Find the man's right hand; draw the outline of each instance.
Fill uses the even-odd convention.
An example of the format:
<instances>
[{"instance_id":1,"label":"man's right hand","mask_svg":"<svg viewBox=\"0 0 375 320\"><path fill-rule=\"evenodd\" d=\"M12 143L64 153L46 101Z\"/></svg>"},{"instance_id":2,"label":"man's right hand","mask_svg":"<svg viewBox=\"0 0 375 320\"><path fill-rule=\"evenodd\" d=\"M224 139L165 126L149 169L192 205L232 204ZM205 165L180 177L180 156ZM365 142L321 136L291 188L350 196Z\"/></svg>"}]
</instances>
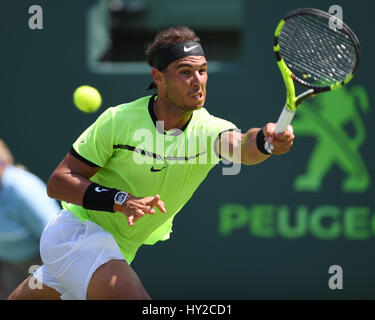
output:
<instances>
[{"instance_id":1,"label":"man's right hand","mask_svg":"<svg viewBox=\"0 0 375 320\"><path fill-rule=\"evenodd\" d=\"M161 212L166 213L164 201L160 200L160 195L156 195L155 197L147 197L139 198L129 194L129 198L126 202L122 207L121 212L125 214L127 218L128 224L129 226L133 226L135 222L145 215L145 214L149 214L154 215L155 211L154 207L157 207Z\"/></svg>"}]
</instances>

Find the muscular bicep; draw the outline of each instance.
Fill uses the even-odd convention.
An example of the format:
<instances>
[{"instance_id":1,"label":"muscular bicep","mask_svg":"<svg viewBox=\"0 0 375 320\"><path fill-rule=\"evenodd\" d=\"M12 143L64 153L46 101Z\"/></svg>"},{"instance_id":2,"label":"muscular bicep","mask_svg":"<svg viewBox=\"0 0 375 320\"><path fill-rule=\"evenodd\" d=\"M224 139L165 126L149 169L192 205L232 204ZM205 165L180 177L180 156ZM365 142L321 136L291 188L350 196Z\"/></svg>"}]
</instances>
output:
<instances>
[{"instance_id":1,"label":"muscular bicep","mask_svg":"<svg viewBox=\"0 0 375 320\"><path fill-rule=\"evenodd\" d=\"M90 165L81 160L83 160L84 159L79 159L75 156L70 153L68 153L61 162L58 166L55 171L57 171L63 174L77 174L88 179L95 175L100 168L99 166Z\"/></svg>"},{"instance_id":2,"label":"muscular bicep","mask_svg":"<svg viewBox=\"0 0 375 320\"><path fill-rule=\"evenodd\" d=\"M88 164L69 153L68 153L61 162L52 174L48 182L47 189L49 196L56 199L80 205L82 205L82 201L84 193L91 182L89 179L96 174L100 167L94 166Z\"/></svg>"}]
</instances>

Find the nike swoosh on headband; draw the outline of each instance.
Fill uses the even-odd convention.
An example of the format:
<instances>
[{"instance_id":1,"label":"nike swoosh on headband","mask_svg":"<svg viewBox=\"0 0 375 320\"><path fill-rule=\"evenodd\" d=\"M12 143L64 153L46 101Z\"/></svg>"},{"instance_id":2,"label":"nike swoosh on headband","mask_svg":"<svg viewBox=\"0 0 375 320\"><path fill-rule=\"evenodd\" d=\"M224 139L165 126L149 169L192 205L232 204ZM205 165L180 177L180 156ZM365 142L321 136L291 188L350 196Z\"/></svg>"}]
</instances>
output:
<instances>
[{"instance_id":1,"label":"nike swoosh on headband","mask_svg":"<svg viewBox=\"0 0 375 320\"><path fill-rule=\"evenodd\" d=\"M197 45L187 48L188 47L184 46L184 52L189 52L195 48L199 46Z\"/></svg>"}]
</instances>

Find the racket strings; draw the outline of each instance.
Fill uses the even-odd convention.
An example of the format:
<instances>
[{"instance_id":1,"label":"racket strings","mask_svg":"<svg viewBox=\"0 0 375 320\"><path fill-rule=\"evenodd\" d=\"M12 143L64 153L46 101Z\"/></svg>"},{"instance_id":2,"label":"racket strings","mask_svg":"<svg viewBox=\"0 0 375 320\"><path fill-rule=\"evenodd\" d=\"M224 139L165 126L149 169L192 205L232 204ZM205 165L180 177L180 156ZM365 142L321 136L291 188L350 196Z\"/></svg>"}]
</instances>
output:
<instances>
[{"instance_id":1,"label":"racket strings","mask_svg":"<svg viewBox=\"0 0 375 320\"><path fill-rule=\"evenodd\" d=\"M307 75L313 76L314 80L325 80L325 82L335 82L345 78L352 69L352 64L347 64L343 58L345 54L342 49L347 47L344 45L328 48L324 43L335 41L328 34L322 34L326 41L320 40L317 46L313 41L310 40L306 47L301 46L297 51L293 50L286 47L287 54L292 57L298 54L298 62L293 63L297 70L306 75L306 71L311 71ZM299 38L295 40L300 43L306 39L310 34L309 32L305 34L306 38ZM333 56L331 53L327 56L327 49L335 51ZM355 61L355 55L349 56L349 61ZM293 30L293 35L294 35L301 30Z\"/></svg>"},{"instance_id":2,"label":"racket strings","mask_svg":"<svg viewBox=\"0 0 375 320\"><path fill-rule=\"evenodd\" d=\"M335 31L329 27L329 21L316 16L302 15L298 15L287 20L281 31L279 38L280 50L280 54L292 72L301 79L316 86L328 86L344 79L352 72L356 64L357 56L355 48L350 38L344 31L344 29L337 29Z\"/></svg>"},{"instance_id":3,"label":"racket strings","mask_svg":"<svg viewBox=\"0 0 375 320\"><path fill-rule=\"evenodd\" d=\"M335 37L328 33L326 25L320 26L317 29L316 24L312 24L308 17L302 15L302 18L306 18L303 22L303 28L301 33L301 25L291 24L291 28L289 30L285 29L287 33L291 31L289 35L295 37L298 43L302 43L309 39L307 44L309 47L302 47L301 49L297 49L297 53L302 57L301 62L296 64L302 72L307 67L316 60L316 57L320 58L320 68L323 64L323 70L325 71L331 67L332 63L337 63L338 59L342 59L345 54L344 49L352 46L350 42L351 41L346 38L340 40L345 41L347 45L341 44L341 46L336 45L337 41ZM332 60L332 54L327 56L327 49L333 49L334 51L338 50L339 52L337 56L333 56L335 60ZM341 69L339 64L338 72L346 77L348 69L346 65ZM314 43L314 39L309 38L311 35L318 34L320 38L318 44ZM352 52L352 55L349 54L349 60L355 61L355 52ZM286 47L288 54L295 54L295 52L290 50ZM329 72L335 81L340 78L334 77L333 73ZM331 48L327 48L327 44L334 44ZM349 71L353 68L349 65ZM319 76L319 72L314 75ZM304 56L301 55L302 50ZM341 63L346 61L342 60Z\"/></svg>"},{"instance_id":4,"label":"racket strings","mask_svg":"<svg viewBox=\"0 0 375 320\"><path fill-rule=\"evenodd\" d=\"M311 17L305 16L300 17L305 18L304 25L311 30L312 30L313 34L318 34L327 41L324 42L323 39L319 39L319 44L317 52L319 56L321 51L326 53L327 45L325 44L330 44L330 49L334 50L338 50L340 52L335 59L336 62L337 58L341 59L343 54L347 53L350 61L355 61L356 57L356 53L354 48L349 38L345 33L339 34L339 35L332 30L327 28L327 21L324 22L320 20L311 21ZM298 29L291 27L295 33L299 31L300 25ZM305 36L310 37L310 32L307 30ZM310 39L309 44L314 45L313 39ZM340 45L337 45L337 40L344 42ZM321 28L317 28L316 22L319 22ZM351 48L354 50L349 50L345 53L346 48ZM345 63L345 60L341 60L341 62Z\"/></svg>"},{"instance_id":5,"label":"racket strings","mask_svg":"<svg viewBox=\"0 0 375 320\"><path fill-rule=\"evenodd\" d=\"M344 57L344 53L340 46L332 47L327 48L327 43L337 43L337 40L324 30L321 30L310 24L305 21L302 30L300 25L295 25L288 31L292 32L288 35L294 37L295 42L301 44L297 51L289 47L285 47L288 54L292 57L297 53L298 62L294 63L296 69L307 76L307 77L312 76L314 80L324 80L324 82L335 82L340 80L348 74L352 69L352 65L348 65L337 60ZM319 34L319 42L314 41L311 37L312 34ZM327 54L327 50L334 50L334 56L330 51L328 56ZM348 59L351 60L355 59L355 55ZM306 39L310 39L309 40L306 45ZM345 49L346 45L342 45ZM337 49L340 53L336 53ZM306 71L310 71L310 73L306 73ZM336 68L332 67L334 64Z\"/></svg>"}]
</instances>

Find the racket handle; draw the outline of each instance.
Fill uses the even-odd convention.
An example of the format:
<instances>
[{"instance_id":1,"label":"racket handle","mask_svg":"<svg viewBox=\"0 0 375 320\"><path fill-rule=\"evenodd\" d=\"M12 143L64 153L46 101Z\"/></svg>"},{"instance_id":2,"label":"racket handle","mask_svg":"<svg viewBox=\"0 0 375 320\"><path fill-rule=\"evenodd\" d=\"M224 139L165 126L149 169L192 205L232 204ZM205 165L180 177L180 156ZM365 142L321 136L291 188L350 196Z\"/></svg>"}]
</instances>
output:
<instances>
[{"instance_id":1,"label":"racket handle","mask_svg":"<svg viewBox=\"0 0 375 320\"><path fill-rule=\"evenodd\" d=\"M293 118L295 114L295 111L290 111L285 105L280 115L276 125L275 132L277 134L283 132L287 129ZM266 151L270 154L272 153L274 146L270 143L267 140L265 143L265 147Z\"/></svg>"},{"instance_id":2,"label":"racket handle","mask_svg":"<svg viewBox=\"0 0 375 320\"><path fill-rule=\"evenodd\" d=\"M295 114L295 111L290 111L285 105L280 115L276 125L275 132L277 134L283 132L287 129L293 118Z\"/></svg>"}]
</instances>

